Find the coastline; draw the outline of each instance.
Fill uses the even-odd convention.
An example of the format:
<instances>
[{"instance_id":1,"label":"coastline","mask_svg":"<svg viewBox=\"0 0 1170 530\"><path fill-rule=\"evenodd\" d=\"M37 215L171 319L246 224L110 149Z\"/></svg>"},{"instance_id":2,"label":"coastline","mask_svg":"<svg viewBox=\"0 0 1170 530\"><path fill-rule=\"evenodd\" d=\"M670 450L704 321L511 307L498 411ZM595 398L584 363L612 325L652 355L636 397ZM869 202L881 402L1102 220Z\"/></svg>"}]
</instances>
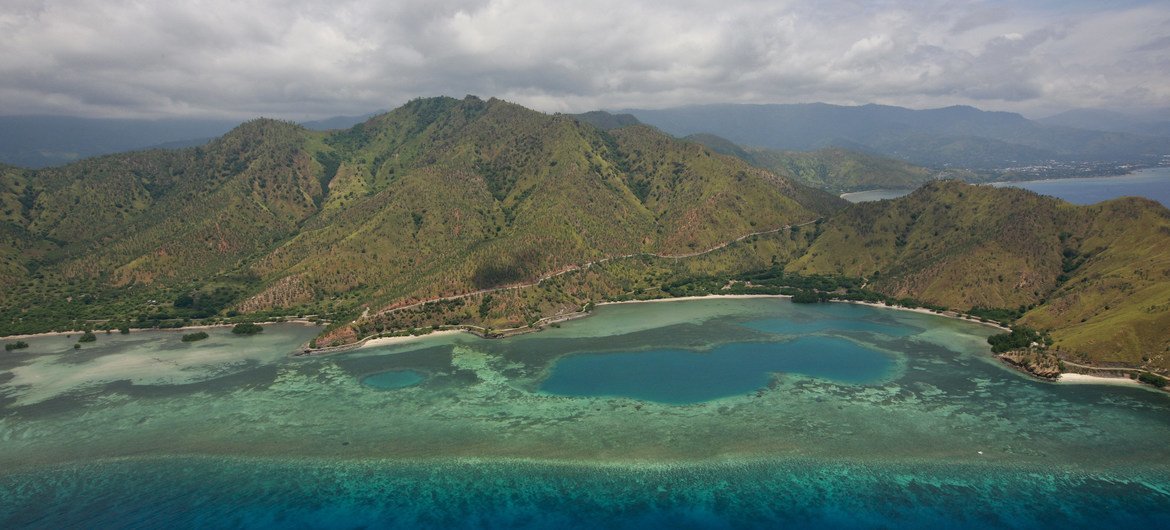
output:
<instances>
[{"instance_id":1,"label":"coastline","mask_svg":"<svg viewBox=\"0 0 1170 530\"><path fill-rule=\"evenodd\" d=\"M359 343L356 349L406 343L428 338L432 338L440 336L447 336L462 333L469 333L475 335L472 332L460 329L449 329L445 330L437 330L421 335L408 335L389 337L371 338Z\"/></svg>"},{"instance_id":2,"label":"coastline","mask_svg":"<svg viewBox=\"0 0 1170 530\"><path fill-rule=\"evenodd\" d=\"M1064 372L1055 381L1060 384L1091 384L1108 385L1131 386L1146 386L1135 380L1125 377L1102 376L1074 373Z\"/></svg>"}]
</instances>

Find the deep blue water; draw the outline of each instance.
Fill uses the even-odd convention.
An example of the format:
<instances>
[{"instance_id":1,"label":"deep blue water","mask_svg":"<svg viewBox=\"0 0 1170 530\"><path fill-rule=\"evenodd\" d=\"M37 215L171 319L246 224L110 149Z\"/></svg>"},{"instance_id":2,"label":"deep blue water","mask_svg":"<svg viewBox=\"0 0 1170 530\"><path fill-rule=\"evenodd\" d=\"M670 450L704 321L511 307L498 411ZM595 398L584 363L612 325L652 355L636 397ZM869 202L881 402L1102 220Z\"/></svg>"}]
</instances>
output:
<instances>
[{"instance_id":1,"label":"deep blue water","mask_svg":"<svg viewBox=\"0 0 1170 530\"><path fill-rule=\"evenodd\" d=\"M1045 195L1053 196L1075 204L1093 204L1106 200L1126 196L1135 196L1148 198L1159 202L1165 206L1170 207L1170 168L1151 168L1138 171L1132 174L1114 177L1101 177L1070 179L1060 179L1006 183L996 183L997 187L1009 186L1023 188Z\"/></svg>"},{"instance_id":2,"label":"deep blue water","mask_svg":"<svg viewBox=\"0 0 1170 530\"><path fill-rule=\"evenodd\" d=\"M625 528L648 529L709 528L1118 528L1149 529L1170 527L1170 499L1166 477L1128 474L1123 477L1039 468L994 468L965 466L786 461L735 461L654 466L622 466L460 461L433 463L420 462L280 460L191 457L117 461L38 471L35 477L20 475L0 476L0 527L9 528L535 528Z\"/></svg>"},{"instance_id":3,"label":"deep blue water","mask_svg":"<svg viewBox=\"0 0 1170 530\"><path fill-rule=\"evenodd\" d=\"M372 388L384 390L391 390L403 388L415 385L421 382L425 379L424 375L418 372L411 370L392 370L369 375L361 379L361 383Z\"/></svg>"},{"instance_id":4,"label":"deep blue water","mask_svg":"<svg viewBox=\"0 0 1170 530\"><path fill-rule=\"evenodd\" d=\"M571 355L558 361L540 389L547 393L569 396L616 396L673 404L690 404L746 393L766 387L775 372L791 372L848 383L864 383L879 380L895 365L893 359L879 351L863 347L845 339L833 337L807 336L784 342L736 343L722 345L706 352L671 349L658 349L634 352L588 353Z\"/></svg>"},{"instance_id":5,"label":"deep blue water","mask_svg":"<svg viewBox=\"0 0 1170 530\"><path fill-rule=\"evenodd\" d=\"M1110 177L1095 177L995 183L996 187L1018 187L1058 198L1076 204L1086 205L1125 196L1145 197L1159 202L1165 206L1170 207L1170 167L1142 169L1129 175ZM914 190L889 190L882 189L843 194L843 198L855 203L897 198L910 193Z\"/></svg>"}]
</instances>

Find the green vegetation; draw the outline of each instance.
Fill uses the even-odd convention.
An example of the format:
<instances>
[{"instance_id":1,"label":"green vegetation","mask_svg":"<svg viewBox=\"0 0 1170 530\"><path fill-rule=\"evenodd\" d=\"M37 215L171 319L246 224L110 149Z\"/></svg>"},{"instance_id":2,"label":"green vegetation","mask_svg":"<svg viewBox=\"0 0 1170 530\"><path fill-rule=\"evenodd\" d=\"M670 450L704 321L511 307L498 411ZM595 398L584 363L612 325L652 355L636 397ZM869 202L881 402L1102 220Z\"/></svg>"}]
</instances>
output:
<instances>
[{"instance_id":1,"label":"green vegetation","mask_svg":"<svg viewBox=\"0 0 1170 530\"><path fill-rule=\"evenodd\" d=\"M1141 382L1152 385L1158 388L1165 388L1170 382L1164 377L1148 372L1143 372L1139 374L1138 379Z\"/></svg>"},{"instance_id":2,"label":"green vegetation","mask_svg":"<svg viewBox=\"0 0 1170 530\"><path fill-rule=\"evenodd\" d=\"M540 325L545 316L575 313L595 302L728 293L787 294L799 301L852 300L931 308L966 308L978 318L1049 331L1060 357L1168 369L1170 346L1170 212L1149 200L1125 199L1082 208L1028 192L933 180L899 200L853 205L794 181L859 183L861 178L929 178L933 176L897 162L833 150L775 158L773 173L745 163L733 144L683 142L626 119L604 121L617 127L604 131L568 116L541 114L506 102L468 97L419 99L343 132L312 132L285 122L257 119L198 149L118 154L42 170L0 169L0 334L237 324L300 314L335 322L317 342L331 346L382 333L406 333L441 326L478 326L500 331Z\"/></svg>"},{"instance_id":3,"label":"green vegetation","mask_svg":"<svg viewBox=\"0 0 1170 530\"><path fill-rule=\"evenodd\" d=\"M993 353L1002 353L1012 350L1029 348L1035 346L1044 346L1049 341L1043 334L1035 330L1025 327L1012 328L1011 332L993 335L986 339L992 348Z\"/></svg>"},{"instance_id":4,"label":"green vegetation","mask_svg":"<svg viewBox=\"0 0 1170 530\"><path fill-rule=\"evenodd\" d=\"M16 342L5 343L5 351L11 351L20 349L24 349L29 347L29 343L22 341L14 341Z\"/></svg>"},{"instance_id":5,"label":"green vegetation","mask_svg":"<svg viewBox=\"0 0 1170 530\"><path fill-rule=\"evenodd\" d=\"M242 335L254 335L263 331L263 327L257 324L244 322L237 324L233 327L232 332L233 334Z\"/></svg>"},{"instance_id":6,"label":"green vegetation","mask_svg":"<svg viewBox=\"0 0 1170 530\"><path fill-rule=\"evenodd\" d=\"M184 334L181 339L182 342L194 342L203 340L208 338L210 336L205 332L199 331L201 332L197 332L189 334ZM234 328L232 332L235 332Z\"/></svg>"},{"instance_id":7,"label":"green vegetation","mask_svg":"<svg viewBox=\"0 0 1170 530\"><path fill-rule=\"evenodd\" d=\"M95 342L97 339L96 335L90 331L86 331L79 337L78 342L81 343Z\"/></svg>"}]
</instances>

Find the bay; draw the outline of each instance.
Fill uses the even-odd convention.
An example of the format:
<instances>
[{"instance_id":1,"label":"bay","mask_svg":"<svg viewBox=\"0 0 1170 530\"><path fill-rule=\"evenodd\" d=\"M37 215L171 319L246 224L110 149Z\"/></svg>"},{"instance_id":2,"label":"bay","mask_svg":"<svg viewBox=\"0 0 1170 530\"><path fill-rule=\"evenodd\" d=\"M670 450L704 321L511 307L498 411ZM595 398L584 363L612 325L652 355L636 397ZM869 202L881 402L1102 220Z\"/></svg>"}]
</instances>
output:
<instances>
[{"instance_id":1,"label":"bay","mask_svg":"<svg viewBox=\"0 0 1170 530\"><path fill-rule=\"evenodd\" d=\"M234 338L222 329L200 343L181 344L181 334L157 332L105 337L75 353L67 338L32 338L29 349L0 358L0 527L394 527L661 528L813 527L1000 528L1163 526L1170 522L1170 398L1143 387L1046 384L1006 368L989 356L985 339L994 329L944 317L847 304L796 305L777 298L718 298L693 301L600 306L593 316L535 334L490 341L458 333L322 357L290 356L317 328L275 325L256 337ZM584 359L616 361L635 383L615 390L593 386L575 395L550 391L549 383L566 374L584 381L591 376L573 366ZM415 384L389 389L369 385L370 377L409 378ZM672 385L707 391L681 399L668 391Z\"/></svg>"},{"instance_id":2,"label":"bay","mask_svg":"<svg viewBox=\"0 0 1170 530\"><path fill-rule=\"evenodd\" d=\"M1061 199L1076 204L1086 205L1125 196L1144 197L1158 202L1170 208L1170 167L1158 167L1138 170L1128 175L1103 177L1093 177L993 183L994 187L1018 187ZM901 190L879 189L842 194L841 197L853 203L897 198L910 193L914 190Z\"/></svg>"}]
</instances>

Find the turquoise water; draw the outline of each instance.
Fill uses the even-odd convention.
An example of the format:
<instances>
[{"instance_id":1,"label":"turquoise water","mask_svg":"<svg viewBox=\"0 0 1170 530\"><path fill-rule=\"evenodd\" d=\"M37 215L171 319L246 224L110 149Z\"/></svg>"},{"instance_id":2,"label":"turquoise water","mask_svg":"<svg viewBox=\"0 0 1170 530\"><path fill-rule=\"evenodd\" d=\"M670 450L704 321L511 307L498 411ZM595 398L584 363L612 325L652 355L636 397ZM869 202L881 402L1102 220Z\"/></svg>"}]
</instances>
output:
<instances>
[{"instance_id":1,"label":"turquoise water","mask_svg":"<svg viewBox=\"0 0 1170 530\"><path fill-rule=\"evenodd\" d=\"M393 370L365 376L361 379L361 383L372 388L387 390L393 390L407 387L415 385L421 382L425 379L424 375L418 372L410 370Z\"/></svg>"},{"instance_id":2,"label":"turquoise water","mask_svg":"<svg viewBox=\"0 0 1170 530\"><path fill-rule=\"evenodd\" d=\"M842 198L852 203L867 202L898 198L911 193L914 189L876 189L872 190L846 193L841 195Z\"/></svg>"},{"instance_id":3,"label":"turquoise water","mask_svg":"<svg viewBox=\"0 0 1170 530\"><path fill-rule=\"evenodd\" d=\"M1159 202L1165 206L1170 207L1170 167L1141 169L1129 175L1110 177L1096 177L996 183L991 185L998 187L1017 187L1059 198L1072 203L1085 205L1125 196L1145 197ZM914 190L886 190L882 189L843 194L842 198L854 203L896 198L908 194Z\"/></svg>"},{"instance_id":4,"label":"turquoise water","mask_svg":"<svg viewBox=\"0 0 1170 530\"><path fill-rule=\"evenodd\" d=\"M275 325L256 337L238 339L223 329L197 344L182 344L178 332L104 336L76 353L66 338L29 338L30 349L0 355L0 528L161 527L678 528L826 527L929 528L1167 527L1170 514L1170 397L1139 387L1061 385L1034 381L991 360L984 340L991 328L934 316L845 304L794 305L784 300L758 298L602 306L590 317L535 334L494 341L456 334L323 357L290 357L317 329ZM561 378L588 380L590 368L641 373L642 385L667 394L637 395L640 385L564 396L548 391ZM369 376L401 379L412 373L426 379L391 391L370 386ZM693 387L709 394L681 397L673 387ZM679 384L698 373L714 379Z\"/></svg>"},{"instance_id":5,"label":"turquoise water","mask_svg":"<svg viewBox=\"0 0 1170 530\"><path fill-rule=\"evenodd\" d=\"M747 393L766 387L775 372L790 372L847 383L866 383L878 381L890 371L895 364L893 359L879 351L863 347L847 340L831 337L802 337L791 341L727 344L708 352L662 349L639 352L574 355L559 361L540 388L547 393L570 396L619 396L671 404L691 404Z\"/></svg>"}]
</instances>

